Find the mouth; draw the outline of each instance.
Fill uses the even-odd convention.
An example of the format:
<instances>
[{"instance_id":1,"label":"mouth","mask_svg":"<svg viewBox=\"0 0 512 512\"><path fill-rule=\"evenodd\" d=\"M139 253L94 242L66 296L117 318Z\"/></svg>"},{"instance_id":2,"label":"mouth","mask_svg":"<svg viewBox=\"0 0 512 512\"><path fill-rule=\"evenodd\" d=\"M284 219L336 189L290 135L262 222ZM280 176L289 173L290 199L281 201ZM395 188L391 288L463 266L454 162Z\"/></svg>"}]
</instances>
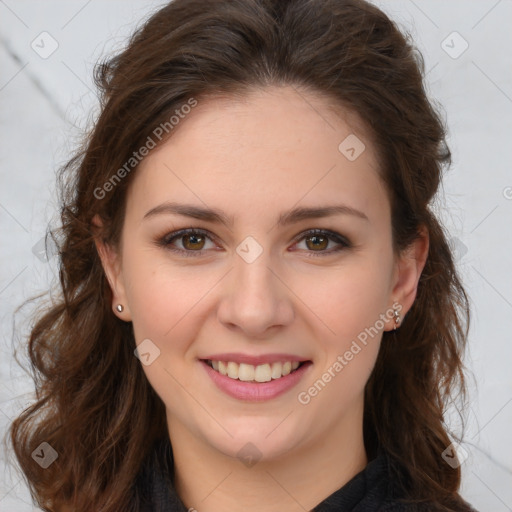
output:
<instances>
[{"instance_id":1,"label":"mouth","mask_svg":"<svg viewBox=\"0 0 512 512\"><path fill-rule=\"evenodd\" d=\"M218 389L227 395L238 400L249 402L260 402L274 399L293 389L308 375L313 364L312 360L304 361L277 361L257 365L199 358L199 362Z\"/></svg>"},{"instance_id":2,"label":"mouth","mask_svg":"<svg viewBox=\"0 0 512 512\"><path fill-rule=\"evenodd\" d=\"M240 364L232 361L222 361L207 359L200 360L206 364L216 372L231 379L246 382L259 383L263 383L281 379L286 376L294 373L303 366L311 363L311 361L281 361L256 365L241 363Z\"/></svg>"}]
</instances>

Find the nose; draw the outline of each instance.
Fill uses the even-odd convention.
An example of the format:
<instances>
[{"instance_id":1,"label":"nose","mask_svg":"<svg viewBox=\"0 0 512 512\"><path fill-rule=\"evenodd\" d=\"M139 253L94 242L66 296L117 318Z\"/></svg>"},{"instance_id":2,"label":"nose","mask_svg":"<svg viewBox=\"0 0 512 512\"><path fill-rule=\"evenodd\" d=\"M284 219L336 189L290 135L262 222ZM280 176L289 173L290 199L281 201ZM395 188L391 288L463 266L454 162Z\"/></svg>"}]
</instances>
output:
<instances>
[{"instance_id":1,"label":"nose","mask_svg":"<svg viewBox=\"0 0 512 512\"><path fill-rule=\"evenodd\" d=\"M230 329L240 330L248 338L261 338L266 336L277 327L282 327L290 324L294 319L293 294L280 275L276 265L272 262L268 251L263 250L261 254L253 261L246 259L236 254L234 258L234 267L225 280L220 304L218 310L218 318L220 322Z\"/></svg>"}]
</instances>

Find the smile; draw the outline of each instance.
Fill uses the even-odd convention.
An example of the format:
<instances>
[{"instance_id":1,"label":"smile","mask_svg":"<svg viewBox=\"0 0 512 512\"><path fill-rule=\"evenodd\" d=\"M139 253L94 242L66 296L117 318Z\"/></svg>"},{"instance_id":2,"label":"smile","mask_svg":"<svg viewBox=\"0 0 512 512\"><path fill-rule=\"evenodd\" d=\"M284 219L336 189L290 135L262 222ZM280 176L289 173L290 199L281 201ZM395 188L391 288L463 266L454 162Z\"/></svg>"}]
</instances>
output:
<instances>
[{"instance_id":1,"label":"smile","mask_svg":"<svg viewBox=\"0 0 512 512\"><path fill-rule=\"evenodd\" d=\"M206 360L207 364L222 375L227 376L232 379L248 382L267 382L284 377L289 374L298 369L301 364L297 361L289 361L269 363L257 365L238 363L231 361L224 361Z\"/></svg>"},{"instance_id":2,"label":"smile","mask_svg":"<svg viewBox=\"0 0 512 512\"><path fill-rule=\"evenodd\" d=\"M199 362L218 389L228 396L240 400L255 402L273 399L297 386L300 381L313 365L312 361L288 361L267 363L255 365L230 361L222 361L207 359L200 359Z\"/></svg>"}]
</instances>

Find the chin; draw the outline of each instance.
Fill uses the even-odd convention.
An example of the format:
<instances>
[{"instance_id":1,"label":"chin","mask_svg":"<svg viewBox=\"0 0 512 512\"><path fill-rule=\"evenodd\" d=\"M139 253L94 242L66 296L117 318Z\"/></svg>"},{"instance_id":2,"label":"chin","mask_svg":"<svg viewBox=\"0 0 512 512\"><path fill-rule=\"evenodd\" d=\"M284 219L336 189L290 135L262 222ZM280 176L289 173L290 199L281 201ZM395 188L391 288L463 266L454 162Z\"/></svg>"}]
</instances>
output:
<instances>
[{"instance_id":1,"label":"chin","mask_svg":"<svg viewBox=\"0 0 512 512\"><path fill-rule=\"evenodd\" d=\"M286 413L280 418L263 418L249 418L237 422L231 429L229 422L222 422L223 426L233 435L211 436L211 431L207 434L205 439L211 446L229 457L237 458L248 467L256 461L269 461L279 458L292 450L299 442L300 435L297 431L298 426L290 424L285 425L286 421L280 424L286 416Z\"/></svg>"}]
</instances>

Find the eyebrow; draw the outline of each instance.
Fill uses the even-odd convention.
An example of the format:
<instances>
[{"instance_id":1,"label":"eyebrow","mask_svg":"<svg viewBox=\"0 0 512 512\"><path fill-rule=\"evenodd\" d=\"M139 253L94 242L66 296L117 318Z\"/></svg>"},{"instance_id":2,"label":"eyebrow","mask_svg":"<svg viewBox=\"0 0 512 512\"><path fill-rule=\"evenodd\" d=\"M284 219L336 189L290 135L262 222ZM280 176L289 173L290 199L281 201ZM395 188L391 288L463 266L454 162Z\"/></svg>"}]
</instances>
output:
<instances>
[{"instance_id":1,"label":"eyebrow","mask_svg":"<svg viewBox=\"0 0 512 512\"><path fill-rule=\"evenodd\" d=\"M144 216L144 220L151 217L162 214L175 214L215 223L221 223L229 226L233 226L233 218L228 216L222 211L217 209L205 208L188 204L183 204L172 202L165 202L149 210ZM369 221L368 217L362 212L346 205L330 205L332 206L312 207L298 207L286 212L281 212L278 218L277 225L282 227L296 223L306 219L321 218L334 215L350 215L364 220Z\"/></svg>"}]
</instances>

